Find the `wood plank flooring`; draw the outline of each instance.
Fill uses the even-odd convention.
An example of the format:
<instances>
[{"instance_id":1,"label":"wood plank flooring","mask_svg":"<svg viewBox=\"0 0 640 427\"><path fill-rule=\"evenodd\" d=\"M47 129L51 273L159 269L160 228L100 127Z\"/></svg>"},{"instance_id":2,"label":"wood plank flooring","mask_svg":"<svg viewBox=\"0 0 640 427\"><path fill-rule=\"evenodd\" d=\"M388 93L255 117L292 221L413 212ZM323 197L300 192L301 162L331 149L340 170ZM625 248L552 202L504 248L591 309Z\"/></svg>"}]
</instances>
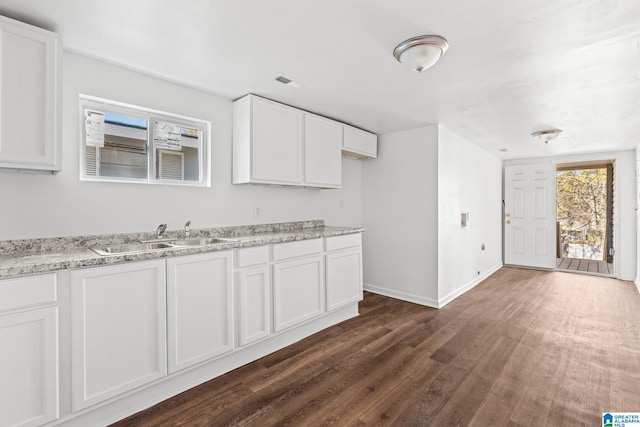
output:
<instances>
[{"instance_id":1,"label":"wood plank flooring","mask_svg":"<svg viewBox=\"0 0 640 427\"><path fill-rule=\"evenodd\" d=\"M633 283L600 277L506 267L440 310L433 309L369 293L361 304L360 316L325 330L284 349L183 393L115 424L119 427L132 426L427 426L557 426L600 425L603 411L640 411L640 296Z\"/></svg>"},{"instance_id":2,"label":"wood plank flooring","mask_svg":"<svg viewBox=\"0 0 640 427\"><path fill-rule=\"evenodd\" d=\"M557 258L556 267L559 269L577 272L583 272L603 274L610 275L614 275L613 265L604 261L593 260L572 258Z\"/></svg>"}]
</instances>

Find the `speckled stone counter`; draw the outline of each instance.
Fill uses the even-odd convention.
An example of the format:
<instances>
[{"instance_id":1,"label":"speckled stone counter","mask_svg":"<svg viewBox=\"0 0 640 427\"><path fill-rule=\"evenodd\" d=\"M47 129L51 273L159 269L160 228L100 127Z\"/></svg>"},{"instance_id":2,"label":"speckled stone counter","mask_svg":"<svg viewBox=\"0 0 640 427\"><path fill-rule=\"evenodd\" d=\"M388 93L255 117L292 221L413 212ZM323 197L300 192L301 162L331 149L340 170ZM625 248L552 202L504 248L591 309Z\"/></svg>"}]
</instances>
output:
<instances>
[{"instance_id":1,"label":"speckled stone counter","mask_svg":"<svg viewBox=\"0 0 640 427\"><path fill-rule=\"evenodd\" d=\"M92 251L90 247L103 247L155 239L154 233L131 233L22 240L0 241L0 278L35 274L60 270L80 268L167 257L187 255L215 251L334 236L364 232L363 228L325 226L322 220L214 228L196 230L192 231L190 237L221 237L232 238L237 241L210 244L205 246L168 248L127 254L99 255ZM174 230L166 233L166 237L176 239L184 239L184 231Z\"/></svg>"}]
</instances>

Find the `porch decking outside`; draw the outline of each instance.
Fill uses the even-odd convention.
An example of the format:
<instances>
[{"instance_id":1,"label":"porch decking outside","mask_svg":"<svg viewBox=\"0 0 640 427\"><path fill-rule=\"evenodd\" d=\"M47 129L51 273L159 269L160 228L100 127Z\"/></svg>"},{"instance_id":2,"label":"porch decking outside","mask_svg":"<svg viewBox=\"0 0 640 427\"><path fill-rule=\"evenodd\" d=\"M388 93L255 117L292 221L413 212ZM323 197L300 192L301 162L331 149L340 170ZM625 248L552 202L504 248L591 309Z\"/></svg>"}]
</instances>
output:
<instances>
[{"instance_id":1,"label":"porch decking outside","mask_svg":"<svg viewBox=\"0 0 640 427\"><path fill-rule=\"evenodd\" d=\"M614 274L613 265L604 261L596 260L572 258L557 258L556 267L561 270L584 272L610 275Z\"/></svg>"}]
</instances>

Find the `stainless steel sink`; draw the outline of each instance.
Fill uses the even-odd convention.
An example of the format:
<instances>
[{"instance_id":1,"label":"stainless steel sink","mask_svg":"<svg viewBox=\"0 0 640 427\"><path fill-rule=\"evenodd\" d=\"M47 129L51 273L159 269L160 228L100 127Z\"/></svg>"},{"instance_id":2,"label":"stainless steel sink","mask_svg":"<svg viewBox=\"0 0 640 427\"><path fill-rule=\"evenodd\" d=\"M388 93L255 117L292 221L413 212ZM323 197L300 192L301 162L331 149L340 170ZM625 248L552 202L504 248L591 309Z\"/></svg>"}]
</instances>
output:
<instances>
[{"instance_id":1,"label":"stainless steel sink","mask_svg":"<svg viewBox=\"0 0 640 427\"><path fill-rule=\"evenodd\" d=\"M125 244L107 247L97 248L91 248L92 250L100 255L108 255L143 252L166 249L170 248L174 248L176 246L166 242L162 242L160 243L137 243Z\"/></svg>"},{"instance_id":2,"label":"stainless steel sink","mask_svg":"<svg viewBox=\"0 0 640 427\"><path fill-rule=\"evenodd\" d=\"M191 238L191 239L164 241L166 242L152 242L132 243L106 247L94 248L90 249L102 256L111 255L137 253L158 250L185 247L204 246L209 244L224 243L230 243L235 242L238 240L225 238Z\"/></svg>"},{"instance_id":3,"label":"stainless steel sink","mask_svg":"<svg viewBox=\"0 0 640 427\"><path fill-rule=\"evenodd\" d=\"M176 240L169 242L173 245L178 246L202 246L210 244L221 243L232 243L238 241L234 239L224 238L191 238L189 239L180 240Z\"/></svg>"}]
</instances>

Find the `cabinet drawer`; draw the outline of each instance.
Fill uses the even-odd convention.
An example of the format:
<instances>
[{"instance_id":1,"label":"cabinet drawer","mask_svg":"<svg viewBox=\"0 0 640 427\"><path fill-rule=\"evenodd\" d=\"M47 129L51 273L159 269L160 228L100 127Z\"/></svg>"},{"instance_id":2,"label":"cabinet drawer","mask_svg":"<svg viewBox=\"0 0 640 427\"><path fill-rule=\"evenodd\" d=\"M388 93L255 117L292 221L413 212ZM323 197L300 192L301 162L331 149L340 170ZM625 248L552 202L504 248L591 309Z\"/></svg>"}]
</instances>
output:
<instances>
[{"instance_id":1,"label":"cabinet drawer","mask_svg":"<svg viewBox=\"0 0 640 427\"><path fill-rule=\"evenodd\" d=\"M300 241L290 242L273 245L273 261L277 261L290 258L294 258L309 255L321 253L323 250L323 239L311 239Z\"/></svg>"},{"instance_id":2,"label":"cabinet drawer","mask_svg":"<svg viewBox=\"0 0 640 427\"><path fill-rule=\"evenodd\" d=\"M255 265L264 264L268 262L268 245L260 246L246 248L242 248L237 250L237 260L236 264L237 268L241 268Z\"/></svg>"},{"instance_id":3,"label":"cabinet drawer","mask_svg":"<svg viewBox=\"0 0 640 427\"><path fill-rule=\"evenodd\" d=\"M354 233L356 234L351 234L326 238L326 249L328 252L348 248L361 246L361 233Z\"/></svg>"},{"instance_id":4,"label":"cabinet drawer","mask_svg":"<svg viewBox=\"0 0 640 427\"><path fill-rule=\"evenodd\" d=\"M35 305L52 303L57 301L57 275L53 273L44 275L32 276L0 280L0 311L12 310Z\"/></svg>"}]
</instances>

